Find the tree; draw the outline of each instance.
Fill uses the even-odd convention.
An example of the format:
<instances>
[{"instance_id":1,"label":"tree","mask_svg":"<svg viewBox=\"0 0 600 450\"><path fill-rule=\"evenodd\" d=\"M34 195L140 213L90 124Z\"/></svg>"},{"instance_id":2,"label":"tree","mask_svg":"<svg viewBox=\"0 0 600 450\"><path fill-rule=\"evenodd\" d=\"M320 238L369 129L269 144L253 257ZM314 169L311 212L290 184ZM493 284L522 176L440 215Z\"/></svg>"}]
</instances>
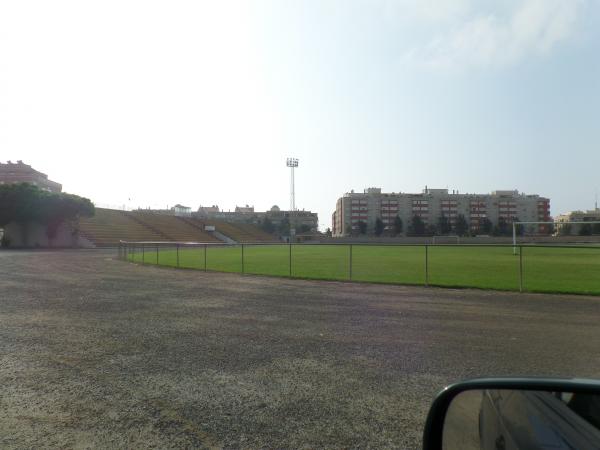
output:
<instances>
[{"instance_id":1,"label":"tree","mask_svg":"<svg viewBox=\"0 0 600 450\"><path fill-rule=\"evenodd\" d=\"M79 217L92 217L95 212L94 206L90 200L76 195L61 193L53 193L44 191L32 184L27 183L0 185L0 226L4 226L13 221L22 227L25 237L28 224L33 222L41 224L46 226L46 233L50 241L54 238L60 225L67 221L78 221Z\"/></svg>"},{"instance_id":2,"label":"tree","mask_svg":"<svg viewBox=\"0 0 600 450\"><path fill-rule=\"evenodd\" d=\"M417 235L421 235L425 234L425 224L421 218L417 215L414 215L411 220L411 222L409 226L409 232L412 234Z\"/></svg>"},{"instance_id":3,"label":"tree","mask_svg":"<svg viewBox=\"0 0 600 450\"><path fill-rule=\"evenodd\" d=\"M515 230L515 234L519 236L523 236L525 233L525 228L523 224L517 223L514 226ZM512 220L511 226L509 232L510 230L510 235L512 235L512 226L515 222L519 222L520 219L518 217L514 217Z\"/></svg>"},{"instance_id":4,"label":"tree","mask_svg":"<svg viewBox=\"0 0 600 450\"><path fill-rule=\"evenodd\" d=\"M92 203L87 199L71 194L50 194L42 191L42 196L40 199L40 209L38 212L39 218L41 223L46 224L46 234L49 240L54 239L61 224L67 221L75 220L82 216L86 217L90 217L95 214L95 209Z\"/></svg>"},{"instance_id":5,"label":"tree","mask_svg":"<svg viewBox=\"0 0 600 450\"><path fill-rule=\"evenodd\" d=\"M487 218L484 218L480 220L479 224L479 228L480 232L484 234L488 234L492 231L493 225L491 221Z\"/></svg>"},{"instance_id":6,"label":"tree","mask_svg":"<svg viewBox=\"0 0 600 450\"><path fill-rule=\"evenodd\" d=\"M558 228L558 234L561 236L567 236L571 234L572 227L570 223L569 225L568 223L566 224L561 224Z\"/></svg>"},{"instance_id":7,"label":"tree","mask_svg":"<svg viewBox=\"0 0 600 450\"><path fill-rule=\"evenodd\" d=\"M546 234L551 235L553 234L555 229L553 224L549 223L550 224L544 224L540 226L540 232Z\"/></svg>"},{"instance_id":8,"label":"tree","mask_svg":"<svg viewBox=\"0 0 600 450\"><path fill-rule=\"evenodd\" d=\"M385 228L385 226L383 222L380 218L377 218L375 222L375 227L374 231L376 236L380 236L383 232Z\"/></svg>"},{"instance_id":9,"label":"tree","mask_svg":"<svg viewBox=\"0 0 600 450\"><path fill-rule=\"evenodd\" d=\"M437 231L442 235L446 235L450 233L451 229L451 225L449 220L445 215L444 217L443 215L439 217L438 222Z\"/></svg>"},{"instance_id":10,"label":"tree","mask_svg":"<svg viewBox=\"0 0 600 450\"><path fill-rule=\"evenodd\" d=\"M0 185L0 226L4 226L11 222L24 223L33 220L36 216L36 204L40 190L34 185L27 183Z\"/></svg>"},{"instance_id":11,"label":"tree","mask_svg":"<svg viewBox=\"0 0 600 450\"><path fill-rule=\"evenodd\" d=\"M433 236L437 234L438 230L437 226L434 224L427 224L425 228L425 234Z\"/></svg>"},{"instance_id":12,"label":"tree","mask_svg":"<svg viewBox=\"0 0 600 450\"><path fill-rule=\"evenodd\" d=\"M591 224L584 224L580 226L579 233L580 236L588 236L592 234L592 228Z\"/></svg>"},{"instance_id":13,"label":"tree","mask_svg":"<svg viewBox=\"0 0 600 450\"><path fill-rule=\"evenodd\" d=\"M332 232L330 228L327 228L325 231L325 235L329 237L333 236L332 235Z\"/></svg>"},{"instance_id":14,"label":"tree","mask_svg":"<svg viewBox=\"0 0 600 450\"><path fill-rule=\"evenodd\" d=\"M311 231L311 229L309 225L305 224L301 224L299 229L300 233L307 233Z\"/></svg>"},{"instance_id":15,"label":"tree","mask_svg":"<svg viewBox=\"0 0 600 450\"><path fill-rule=\"evenodd\" d=\"M10 246L10 244L11 240L5 235L2 235L2 238L0 238L0 247L2 248L6 248Z\"/></svg>"},{"instance_id":16,"label":"tree","mask_svg":"<svg viewBox=\"0 0 600 450\"><path fill-rule=\"evenodd\" d=\"M274 233L275 229L275 226L271 220L267 217L266 216L262 222L261 221L260 227L262 230L270 234Z\"/></svg>"},{"instance_id":17,"label":"tree","mask_svg":"<svg viewBox=\"0 0 600 450\"><path fill-rule=\"evenodd\" d=\"M359 220L357 226L358 224L359 233L364 235L367 231L367 223L361 220Z\"/></svg>"},{"instance_id":18,"label":"tree","mask_svg":"<svg viewBox=\"0 0 600 450\"><path fill-rule=\"evenodd\" d=\"M394 235L398 235L402 233L403 231L403 223L402 219L398 216L396 216L394 220L393 229Z\"/></svg>"},{"instance_id":19,"label":"tree","mask_svg":"<svg viewBox=\"0 0 600 450\"><path fill-rule=\"evenodd\" d=\"M512 230L508 223L504 217L500 217L497 224L494 228L493 231L493 235L498 236L507 236L512 234Z\"/></svg>"},{"instance_id":20,"label":"tree","mask_svg":"<svg viewBox=\"0 0 600 450\"><path fill-rule=\"evenodd\" d=\"M290 222L288 218L284 217L281 221L279 225L278 230L279 234L283 236L286 236L290 234Z\"/></svg>"},{"instance_id":21,"label":"tree","mask_svg":"<svg viewBox=\"0 0 600 450\"><path fill-rule=\"evenodd\" d=\"M465 216L461 214L460 213L457 217L454 228L457 235L460 236L464 236L467 232L469 227L467 222Z\"/></svg>"}]
</instances>

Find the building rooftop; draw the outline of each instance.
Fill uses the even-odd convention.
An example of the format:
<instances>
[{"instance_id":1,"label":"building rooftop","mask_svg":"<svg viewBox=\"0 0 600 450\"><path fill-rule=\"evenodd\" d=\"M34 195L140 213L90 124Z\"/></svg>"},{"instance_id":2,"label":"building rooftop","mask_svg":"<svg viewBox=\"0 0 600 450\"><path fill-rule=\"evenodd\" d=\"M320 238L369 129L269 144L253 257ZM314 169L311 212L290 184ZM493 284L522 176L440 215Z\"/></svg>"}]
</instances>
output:
<instances>
[{"instance_id":1,"label":"building rooftop","mask_svg":"<svg viewBox=\"0 0 600 450\"><path fill-rule=\"evenodd\" d=\"M34 184L42 189L54 192L62 192L62 184L49 180L47 175L34 169L29 165L25 164L22 160L18 160L15 164L11 160L6 163L0 163L0 184L11 184L24 182Z\"/></svg>"},{"instance_id":2,"label":"building rooftop","mask_svg":"<svg viewBox=\"0 0 600 450\"><path fill-rule=\"evenodd\" d=\"M382 195L384 196L397 195L420 196L426 195L435 196L457 195L470 196L482 196L515 197L527 197L534 198L541 197L537 194L527 194L520 192L516 189L512 190L495 190L488 193L462 193L454 189L450 192L448 188L429 188L427 185L420 193L416 192L389 192L383 193L381 188L370 187L364 189L362 193L352 190L343 195L348 196Z\"/></svg>"}]
</instances>

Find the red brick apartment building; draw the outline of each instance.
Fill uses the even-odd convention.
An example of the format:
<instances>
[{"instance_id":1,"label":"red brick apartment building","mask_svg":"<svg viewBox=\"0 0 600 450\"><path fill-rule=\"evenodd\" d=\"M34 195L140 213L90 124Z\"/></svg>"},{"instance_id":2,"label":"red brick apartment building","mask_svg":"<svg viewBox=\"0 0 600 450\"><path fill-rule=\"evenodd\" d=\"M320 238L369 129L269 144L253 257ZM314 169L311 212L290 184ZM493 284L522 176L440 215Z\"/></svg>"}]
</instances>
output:
<instances>
[{"instance_id":1,"label":"red brick apartment building","mask_svg":"<svg viewBox=\"0 0 600 450\"><path fill-rule=\"evenodd\" d=\"M0 163L0 184L12 184L24 182L30 183L37 186L42 189L51 192L62 192L62 185L56 182L49 180L47 175L36 170L19 160L15 164L10 161L6 163Z\"/></svg>"},{"instance_id":2,"label":"red brick apartment building","mask_svg":"<svg viewBox=\"0 0 600 450\"><path fill-rule=\"evenodd\" d=\"M352 191L337 200L335 211L332 216L332 235L340 237L347 236L358 230L358 224L361 220L367 224L367 233L373 233L377 218L381 219L385 227L392 227L396 216L400 217L406 227L413 216L418 216L427 224L436 224L440 217L446 217L450 224L454 224L458 215L463 215L468 222L472 231L477 231L483 220L487 219L496 225L501 218L509 223L516 219L520 221L550 221L550 200L537 194L527 195L514 190L500 190L487 194L460 194L456 191L448 192L448 189L425 189L420 193L382 193L380 188L369 188L360 193ZM537 225L539 233L545 232L545 225Z\"/></svg>"}]
</instances>

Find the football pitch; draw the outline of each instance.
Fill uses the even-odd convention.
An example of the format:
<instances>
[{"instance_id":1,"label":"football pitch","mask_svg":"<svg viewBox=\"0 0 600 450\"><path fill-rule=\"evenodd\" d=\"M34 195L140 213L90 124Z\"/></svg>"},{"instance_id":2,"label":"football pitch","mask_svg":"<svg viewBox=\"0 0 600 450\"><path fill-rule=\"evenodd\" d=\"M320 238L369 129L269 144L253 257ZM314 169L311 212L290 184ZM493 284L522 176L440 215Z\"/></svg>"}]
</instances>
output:
<instances>
[{"instance_id":1,"label":"football pitch","mask_svg":"<svg viewBox=\"0 0 600 450\"><path fill-rule=\"evenodd\" d=\"M191 269L313 279L362 281L366 282L459 287L505 290L520 290L535 292L572 293L600 295L600 248L539 246L521 247L522 255L514 254L511 246L441 246L351 245L306 244L282 245L215 245L191 247L157 247L151 244L143 247L139 245L129 251L128 259L133 262Z\"/></svg>"}]
</instances>

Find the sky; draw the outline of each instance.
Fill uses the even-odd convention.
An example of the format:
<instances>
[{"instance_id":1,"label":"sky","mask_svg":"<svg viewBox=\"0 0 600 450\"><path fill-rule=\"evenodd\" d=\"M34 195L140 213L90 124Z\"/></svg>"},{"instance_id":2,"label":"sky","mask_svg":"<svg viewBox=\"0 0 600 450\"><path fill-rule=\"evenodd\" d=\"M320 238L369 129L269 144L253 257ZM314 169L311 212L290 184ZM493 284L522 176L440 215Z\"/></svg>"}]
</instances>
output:
<instances>
[{"instance_id":1,"label":"sky","mask_svg":"<svg viewBox=\"0 0 600 450\"><path fill-rule=\"evenodd\" d=\"M457 189L462 193L484 193L504 188L550 197L552 213L593 208L600 181L600 0L567 0L433 0L111 1L0 1L0 162L22 160L62 184L64 191L88 197L99 206L164 208L179 203L193 207L218 204L223 211L248 204L262 211L274 205L289 208L290 173L285 164L287 156L300 159L296 175L296 207L319 212L321 230L329 227L337 198L352 190L376 187L392 192L420 192L424 187Z\"/></svg>"}]
</instances>

